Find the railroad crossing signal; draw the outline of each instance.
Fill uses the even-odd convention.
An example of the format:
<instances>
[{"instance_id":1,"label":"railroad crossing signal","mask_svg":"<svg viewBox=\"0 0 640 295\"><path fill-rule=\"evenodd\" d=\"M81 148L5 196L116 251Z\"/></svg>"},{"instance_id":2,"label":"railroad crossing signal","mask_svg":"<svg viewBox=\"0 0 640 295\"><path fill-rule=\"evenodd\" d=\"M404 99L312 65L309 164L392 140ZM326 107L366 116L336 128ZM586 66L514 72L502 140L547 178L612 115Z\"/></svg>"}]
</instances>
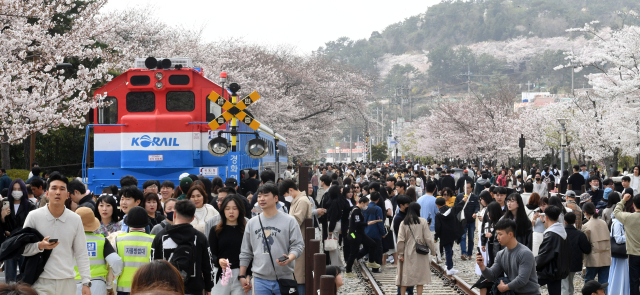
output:
<instances>
[{"instance_id":1,"label":"railroad crossing signal","mask_svg":"<svg viewBox=\"0 0 640 295\"><path fill-rule=\"evenodd\" d=\"M226 100L220 95L213 90L208 96L208 99L220 106L225 112L213 120L208 124L212 130L217 130L222 125L234 118L238 119L254 130L257 131L261 123L260 123L252 117L245 113L244 110L259 99L260 95L255 91L250 94L239 102L234 104Z\"/></svg>"}]
</instances>

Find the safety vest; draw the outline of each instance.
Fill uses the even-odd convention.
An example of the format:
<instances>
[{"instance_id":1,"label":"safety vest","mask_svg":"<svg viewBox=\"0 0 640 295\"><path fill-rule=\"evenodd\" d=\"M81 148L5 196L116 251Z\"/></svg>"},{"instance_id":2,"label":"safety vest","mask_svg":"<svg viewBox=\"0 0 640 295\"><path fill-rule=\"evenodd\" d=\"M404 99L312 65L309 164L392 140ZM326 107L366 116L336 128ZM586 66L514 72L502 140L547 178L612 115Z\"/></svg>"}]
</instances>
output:
<instances>
[{"instance_id":1,"label":"safety vest","mask_svg":"<svg viewBox=\"0 0 640 295\"><path fill-rule=\"evenodd\" d=\"M104 236L87 232L85 232L87 249L89 258L90 265L91 279L101 279L106 281L106 277L108 273L108 270L103 251L104 250L105 240ZM76 281L81 279L78 269L76 264L74 267L76 275L75 277Z\"/></svg>"},{"instance_id":2,"label":"safety vest","mask_svg":"<svg viewBox=\"0 0 640 295\"><path fill-rule=\"evenodd\" d=\"M116 243L118 255L123 259L124 267L122 274L117 278L117 291L122 292L130 292L132 282L134 275L138 268L150 262L151 256L152 243L155 236L140 232L130 232L116 237Z\"/></svg>"}]
</instances>

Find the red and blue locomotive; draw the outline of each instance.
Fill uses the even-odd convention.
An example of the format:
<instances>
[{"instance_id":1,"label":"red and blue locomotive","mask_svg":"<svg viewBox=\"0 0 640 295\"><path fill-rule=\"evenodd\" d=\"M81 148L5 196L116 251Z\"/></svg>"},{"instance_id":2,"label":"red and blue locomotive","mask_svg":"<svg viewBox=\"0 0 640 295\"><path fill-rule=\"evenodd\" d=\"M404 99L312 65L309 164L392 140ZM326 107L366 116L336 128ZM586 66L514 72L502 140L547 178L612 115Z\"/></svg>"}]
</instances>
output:
<instances>
[{"instance_id":1,"label":"red and blue locomotive","mask_svg":"<svg viewBox=\"0 0 640 295\"><path fill-rule=\"evenodd\" d=\"M161 59L156 65L145 65L145 59L136 59L136 66L115 78L95 92L95 99L111 103L94 111L94 124L87 126L87 135L90 127L94 128L93 147L93 168L86 168L86 155L83 164L83 179L91 191L98 192L110 185L119 185L120 178L125 175L135 176L140 184L149 179L162 181L169 180L177 184L179 175L183 173L198 174L211 178L218 176L224 180L229 177L240 179L240 171L252 168L260 171L265 168L282 171L287 164L278 166L278 162L287 163L287 152L286 141L267 126L261 124L257 132L259 137L266 143L267 153L263 158L254 159L247 155L244 148L239 148L221 157L216 157L209 153L208 144L211 139L218 137L219 131L229 131L229 122L212 131L207 124L222 113L221 107L206 97L213 91L220 93L228 101L231 96L226 89L204 77L202 70L193 66L189 58ZM242 147L256 135L250 134L237 134L235 146ZM255 132L243 124L238 124L237 131L249 133ZM89 145L88 138L85 142L85 154ZM229 141L232 137L226 132L225 136Z\"/></svg>"}]
</instances>

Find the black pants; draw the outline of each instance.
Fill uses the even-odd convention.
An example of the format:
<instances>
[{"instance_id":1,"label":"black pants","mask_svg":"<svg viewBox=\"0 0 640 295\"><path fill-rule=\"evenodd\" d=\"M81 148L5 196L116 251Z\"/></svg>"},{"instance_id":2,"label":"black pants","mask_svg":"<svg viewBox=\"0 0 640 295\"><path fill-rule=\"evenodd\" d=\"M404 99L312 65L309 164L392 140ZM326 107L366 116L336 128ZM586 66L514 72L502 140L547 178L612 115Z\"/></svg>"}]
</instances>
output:
<instances>
[{"instance_id":1,"label":"black pants","mask_svg":"<svg viewBox=\"0 0 640 295\"><path fill-rule=\"evenodd\" d=\"M369 260L370 262L374 262L379 264L382 265L383 251L383 246L382 239L378 239L370 238L374 243L375 246L373 247L375 251L375 255L369 255ZM379 271L379 268L375 268L371 270ZM363 252L362 250L361 253Z\"/></svg>"},{"instance_id":2,"label":"black pants","mask_svg":"<svg viewBox=\"0 0 640 295\"><path fill-rule=\"evenodd\" d=\"M561 295L561 280L557 280L541 279L539 277L538 282L541 287L545 285L547 285L549 295Z\"/></svg>"},{"instance_id":3,"label":"black pants","mask_svg":"<svg viewBox=\"0 0 640 295\"><path fill-rule=\"evenodd\" d=\"M350 251L351 244L349 240L349 238L347 238L346 234L348 230L344 230L343 228L342 233L340 236L342 241L342 242L343 249L342 247L343 254L343 258L344 256L347 260L351 252Z\"/></svg>"},{"instance_id":4,"label":"black pants","mask_svg":"<svg viewBox=\"0 0 640 295\"><path fill-rule=\"evenodd\" d=\"M349 244L350 251L348 256L346 268L346 272L352 272L352 267L355 260L363 257L369 253L370 261L372 261L373 257L377 257L377 251L378 247L374 240L364 234L357 234L355 239L346 238L345 244ZM362 245L364 249L360 250L360 245Z\"/></svg>"},{"instance_id":5,"label":"black pants","mask_svg":"<svg viewBox=\"0 0 640 295\"><path fill-rule=\"evenodd\" d=\"M630 295L640 295L640 256L633 255L629 255L628 261L629 265L630 288Z\"/></svg>"}]
</instances>

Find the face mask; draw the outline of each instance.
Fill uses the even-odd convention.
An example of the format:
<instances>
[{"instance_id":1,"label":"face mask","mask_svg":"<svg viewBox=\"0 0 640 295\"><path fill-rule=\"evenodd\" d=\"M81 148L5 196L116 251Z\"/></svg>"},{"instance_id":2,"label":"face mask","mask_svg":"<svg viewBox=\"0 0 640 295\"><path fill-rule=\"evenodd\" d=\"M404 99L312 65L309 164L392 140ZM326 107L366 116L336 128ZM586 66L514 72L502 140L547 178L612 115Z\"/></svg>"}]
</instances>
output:
<instances>
[{"instance_id":1,"label":"face mask","mask_svg":"<svg viewBox=\"0 0 640 295\"><path fill-rule=\"evenodd\" d=\"M174 213L175 212L165 212L166 214L167 220L172 221L173 221Z\"/></svg>"},{"instance_id":2,"label":"face mask","mask_svg":"<svg viewBox=\"0 0 640 295\"><path fill-rule=\"evenodd\" d=\"M15 200L20 200L22 198L23 194L23 192L21 191L12 191L12 196L14 199Z\"/></svg>"},{"instance_id":3,"label":"face mask","mask_svg":"<svg viewBox=\"0 0 640 295\"><path fill-rule=\"evenodd\" d=\"M599 187L600 186L592 186L592 190L597 190Z\"/></svg>"},{"instance_id":4,"label":"face mask","mask_svg":"<svg viewBox=\"0 0 640 295\"><path fill-rule=\"evenodd\" d=\"M536 181L540 181L541 179L540 178L536 178Z\"/></svg>"}]
</instances>

